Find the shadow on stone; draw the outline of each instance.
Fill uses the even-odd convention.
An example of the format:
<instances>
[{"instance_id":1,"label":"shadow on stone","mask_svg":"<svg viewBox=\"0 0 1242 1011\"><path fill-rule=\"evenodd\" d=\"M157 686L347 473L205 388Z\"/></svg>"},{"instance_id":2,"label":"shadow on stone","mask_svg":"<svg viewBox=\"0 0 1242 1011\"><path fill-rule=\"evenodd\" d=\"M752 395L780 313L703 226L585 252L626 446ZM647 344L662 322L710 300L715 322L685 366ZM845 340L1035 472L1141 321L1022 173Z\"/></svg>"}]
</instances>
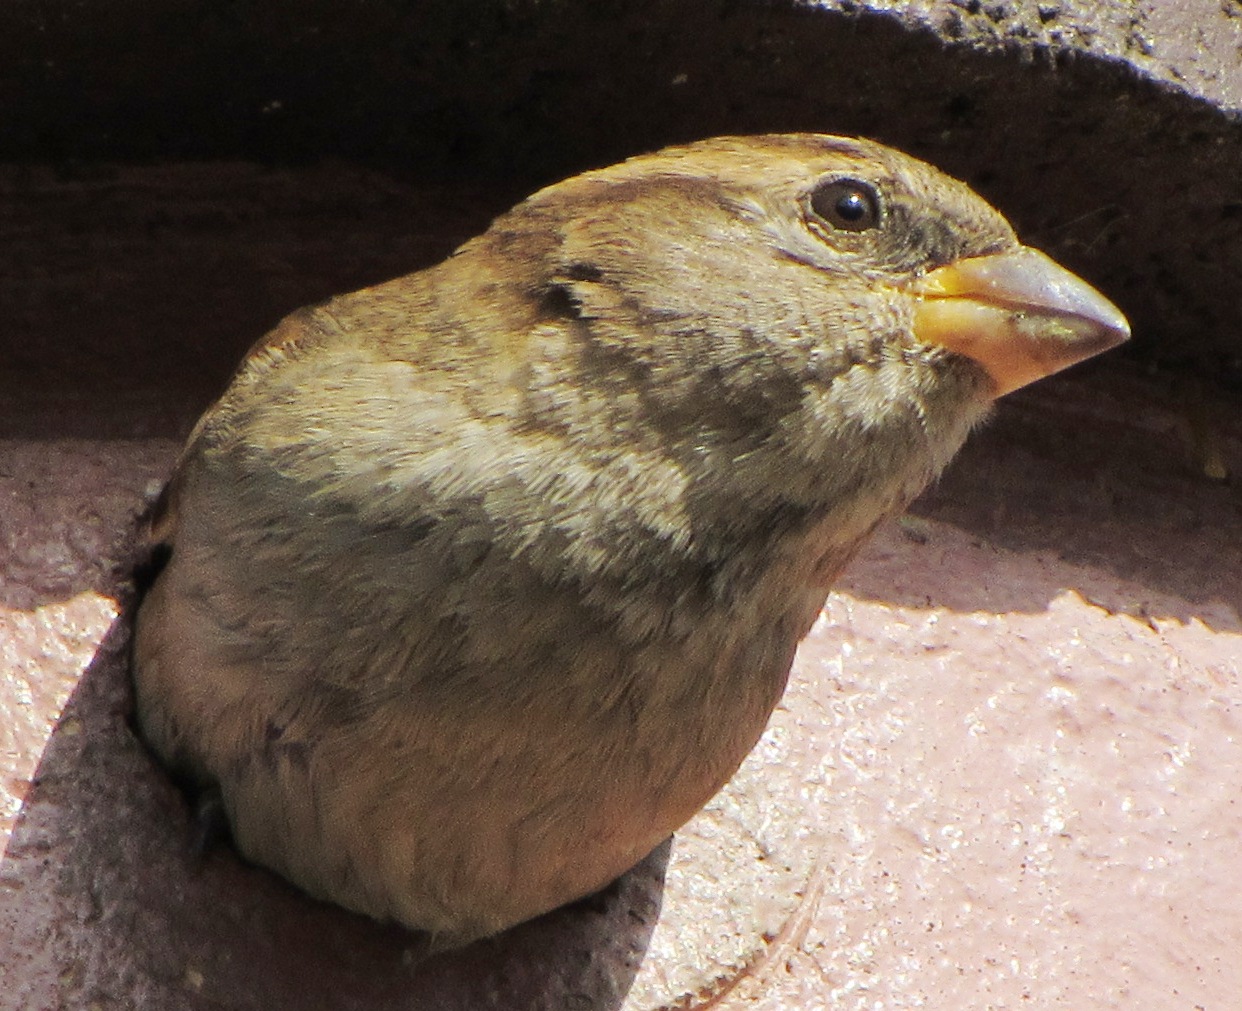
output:
<instances>
[{"instance_id":1,"label":"shadow on stone","mask_svg":"<svg viewBox=\"0 0 1242 1011\"><path fill-rule=\"evenodd\" d=\"M667 843L603 893L456 952L420 959L424 937L311 900L264 870L247 865L225 846L197 860L191 852L187 805L129 729L128 624L124 615L115 621L48 741L0 867L0 965L20 968L17 1007L120 1007L157 1011L176 1008L283 1009L506 1009L579 1008L602 1011L622 1007L660 912Z\"/></svg>"}]
</instances>

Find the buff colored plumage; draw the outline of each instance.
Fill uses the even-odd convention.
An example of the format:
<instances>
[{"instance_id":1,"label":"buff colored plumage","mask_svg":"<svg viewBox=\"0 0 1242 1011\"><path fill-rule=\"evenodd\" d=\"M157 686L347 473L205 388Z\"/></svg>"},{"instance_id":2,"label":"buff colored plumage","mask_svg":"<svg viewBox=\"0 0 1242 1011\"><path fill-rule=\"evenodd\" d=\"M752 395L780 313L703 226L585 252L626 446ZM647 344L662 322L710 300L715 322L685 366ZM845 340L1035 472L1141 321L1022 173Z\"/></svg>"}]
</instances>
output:
<instances>
[{"instance_id":1,"label":"buff colored plumage","mask_svg":"<svg viewBox=\"0 0 1242 1011\"><path fill-rule=\"evenodd\" d=\"M998 394L1124 340L1126 323L1108 302L1046 258L1020 246L1005 220L964 186L915 160L868 141L801 135L711 139L573 178L535 194L436 267L293 314L255 348L189 440L152 531L171 553L137 615L134 670L141 728L158 755L206 789L219 789L238 849L319 897L462 944L604 887L688 819L726 782L758 738L833 579L879 521L898 511L942 469Z\"/></svg>"}]
</instances>

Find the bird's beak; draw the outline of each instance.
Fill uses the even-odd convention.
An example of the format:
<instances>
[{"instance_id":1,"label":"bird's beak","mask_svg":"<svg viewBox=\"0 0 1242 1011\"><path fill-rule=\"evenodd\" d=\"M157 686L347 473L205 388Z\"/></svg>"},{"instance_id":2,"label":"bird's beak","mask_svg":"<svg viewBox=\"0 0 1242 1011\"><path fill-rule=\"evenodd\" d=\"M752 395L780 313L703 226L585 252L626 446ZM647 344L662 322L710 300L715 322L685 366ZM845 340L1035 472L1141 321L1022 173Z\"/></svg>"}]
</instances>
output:
<instances>
[{"instance_id":1,"label":"bird's beak","mask_svg":"<svg viewBox=\"0 0 1242 1011\"><path fill-rule=\"evenodd\" d=\"M915 311L914 334L919 343L940 346L971 359L983 367L994 382L999 396L1116 346L1130 338L1130 326L1120 310L1089 285L1034 248L1020 247L1010 251L960 260L930 272L914 284L912 291L919 300Z\"/></svg>"}]
</instances>

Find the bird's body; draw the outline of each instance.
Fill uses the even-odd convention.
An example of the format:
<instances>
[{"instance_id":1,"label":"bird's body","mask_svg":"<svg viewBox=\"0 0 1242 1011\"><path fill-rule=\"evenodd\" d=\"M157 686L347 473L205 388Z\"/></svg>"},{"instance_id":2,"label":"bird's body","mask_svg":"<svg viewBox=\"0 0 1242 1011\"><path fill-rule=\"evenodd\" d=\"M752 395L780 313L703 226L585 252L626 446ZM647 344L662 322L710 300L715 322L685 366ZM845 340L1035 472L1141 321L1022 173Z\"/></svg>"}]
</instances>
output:
<instances>
[{"instance_id":1,"label":"bird's body","mask_svg":"<svg viewBox=\"0 0 1242 1011\"><path fill-rule=\"evenodd\" d=\"M946 296L926 285L941 267L1022 250L1002 218L960 184L880 145L815 136L725 138L634 160L542 190L437 267L294 314L256 347L189 440L154 530L172 554L138 612L134 660L140 725L159 755L204 785L219 786L239 850L319 896L459 942L498 930L604 886L651 850L719 790L759 737L833 578L879 521L903 507L947 462L1004 384L987 354L970 356L918 339L921 306ZM1066 339L1099 340L1106 323L1061 304L1036 309L1077 319ZM875 196L875 225L857 229L858 191Z\"/></svg>"}]
</instances>

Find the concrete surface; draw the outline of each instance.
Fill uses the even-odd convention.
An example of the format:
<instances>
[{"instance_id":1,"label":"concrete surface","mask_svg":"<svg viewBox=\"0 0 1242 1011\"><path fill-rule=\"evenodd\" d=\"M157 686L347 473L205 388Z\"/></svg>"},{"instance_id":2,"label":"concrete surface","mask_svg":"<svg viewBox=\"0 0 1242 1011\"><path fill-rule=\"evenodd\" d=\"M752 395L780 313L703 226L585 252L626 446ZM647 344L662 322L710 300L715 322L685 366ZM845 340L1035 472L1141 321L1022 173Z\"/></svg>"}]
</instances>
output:
<instances>
[{"instance_id":1,"label":"concrete surface","mask_svg":"<svg viewBox=\"0 0 1242 1011\"><path fill-rule=\"evenodd\" d=\"M1105 360L1086 377L1070 376L1014 398L910 517L887 528L847 574L799 656L793 685L766 738L733 785L675 841L664 887L664 854L610 895L454 955L420 964L417 938L311 902L223 850L196 865L188 853L184 805L128 731L123 622L116 621L117 568L128 523L176 451L169 439L7 441L0 445L4 677L0 685L3 823L10 834L0 870L0 1006L16 1008L650 1008L675 1005L685 993L718 994L718 1007L1230 1008L1242 986L1237 858L1242 818L1235 787L1242 768L1242 541L1237 487L1203 476L1186 401L1156 381ZM1212 440L1225 467L1242 467L1242 424L1224 402L1188 405L1213 420Z\"/></svg>"},{"instance_id":2,"label":"concrete surface","mask_svg":"<svg viewBox=\"0 0 1242 1011\"><path fill-rule=\"evenodd\" d=\"M1242 6L1234 0L743 2L387 2L354 5L146 0L90 6L38 0L0 7L0 786L0 1009L652 1009L657 1007L1233 1009L1242 990L1240 898L1242 731L1242 416ZM432 263L539 182L692 136L775 128L864 133L908 149L967 179L1012 217L1021 234L1100 285L1136 325L1132 349L1013 397L909 518L884 530L841 583L799 656L789 694L751 762L701 817L611 892L458 954L421 962L418 938L317 904L221 850L197 863L188 853L185 806L128 730L124 619L117 618L132 517L167 472L179 441L252 340L293 307Z\"/></svg>"}]
</instances>

